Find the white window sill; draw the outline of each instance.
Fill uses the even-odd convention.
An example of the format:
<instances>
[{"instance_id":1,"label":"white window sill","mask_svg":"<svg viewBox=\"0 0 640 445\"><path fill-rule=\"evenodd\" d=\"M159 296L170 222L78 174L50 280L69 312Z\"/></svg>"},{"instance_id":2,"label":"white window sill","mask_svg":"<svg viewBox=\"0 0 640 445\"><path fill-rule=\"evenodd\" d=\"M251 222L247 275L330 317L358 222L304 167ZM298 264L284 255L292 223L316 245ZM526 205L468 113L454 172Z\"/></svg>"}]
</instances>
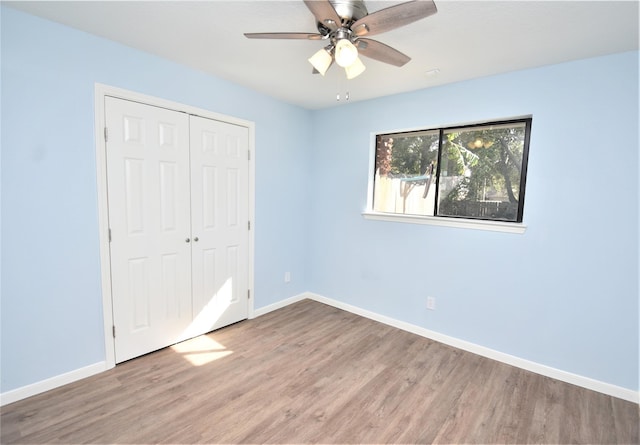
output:
<instances>
[{"instance_id":1,"label":"white window sill","mask_svg":"<svg viewBox=\"0 0 640 445\"><path fill-rule=\"evenodd\" d=\"M482 230L521 234L525 232L527 227L522 223L479 220L456 218L435 217L414 215L396 214L367 211L362 213L364 219L374 220L396 222L431 225Z\"/></svg>"}]
</instances>

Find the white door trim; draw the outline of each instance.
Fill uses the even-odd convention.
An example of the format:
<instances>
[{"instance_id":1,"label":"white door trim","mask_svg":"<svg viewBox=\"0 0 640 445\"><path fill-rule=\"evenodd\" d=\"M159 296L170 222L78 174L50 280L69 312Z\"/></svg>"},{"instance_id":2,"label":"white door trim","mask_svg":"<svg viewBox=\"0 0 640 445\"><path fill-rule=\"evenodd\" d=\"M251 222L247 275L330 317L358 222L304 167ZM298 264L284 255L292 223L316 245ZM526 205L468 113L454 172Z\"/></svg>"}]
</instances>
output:
<instances>
[{"instance_id":1,"label":"white door trim","mask_svg":"<svg viewBox=\"0 0 640 445\"><path fill-rule=\"evenodd\" d=\"M95 83L95 132L96 159L97 179L101 283L103 310L106 370L115 367L115 342L112 334L113 318L109 239L109 226L105 137L104 130L106 126L105 115L105 96L109 96L173 110L246 127L249 133L249 176L248 180L249 206L248 210L251 227L249 234L248 257L249 268L248 275L248 286L250 290L249 307L249 318L254 318L254 240L255 226L254 222L255 208L255 123L241 119L178 103L107 85Z\"/></svg>"}]
</instances>

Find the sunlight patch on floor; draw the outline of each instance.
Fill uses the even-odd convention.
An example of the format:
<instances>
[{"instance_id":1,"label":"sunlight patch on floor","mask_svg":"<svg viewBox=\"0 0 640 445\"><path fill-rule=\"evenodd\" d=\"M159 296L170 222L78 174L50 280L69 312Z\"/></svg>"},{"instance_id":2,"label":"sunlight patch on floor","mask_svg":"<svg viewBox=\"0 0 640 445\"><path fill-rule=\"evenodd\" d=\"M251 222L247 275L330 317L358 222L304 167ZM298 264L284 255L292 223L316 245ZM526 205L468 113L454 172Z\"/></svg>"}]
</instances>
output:
<instances>
[{"instance_id":1,"label":"sunlight patch on floor","mask_svg":"<svg viewBox=\"0 0 640 445\"><path fill-rule=\"evenodd\" d=\"M234 352L225 348L227 347L207 336L200 336L177 344L171 347L172 350L180 354L194 366L201 366L230 355Z\"/></svg>"}]
</instances>

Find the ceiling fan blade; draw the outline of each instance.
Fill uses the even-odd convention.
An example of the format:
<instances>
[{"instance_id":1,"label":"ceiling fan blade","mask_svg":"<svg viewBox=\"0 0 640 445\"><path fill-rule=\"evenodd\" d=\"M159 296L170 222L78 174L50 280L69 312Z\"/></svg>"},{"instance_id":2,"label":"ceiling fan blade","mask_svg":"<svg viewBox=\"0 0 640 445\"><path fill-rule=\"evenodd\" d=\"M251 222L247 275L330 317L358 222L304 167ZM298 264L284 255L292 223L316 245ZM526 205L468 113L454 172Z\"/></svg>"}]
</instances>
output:
<instances>
[{"instance_id":1,"label":"ceiling fan blade","mask_svg":"<svg viewBox=\"0 0 640 445\"><path fill-rule=\"evenodd\" d=\"M320 40L324 37L322 34L310 33L279 32L273 33L243 33L247 38L254 39L293 39L316 40Z\"/></svg>"},{"instance_id":2,"label":"ceiling fan blade","mask_svg":"<svg viewBox=\"0 0 640 445\"><path fill-rule=\"evenodd\" d=\"M380 10L365 16L352 24L351 29L356 36L369 36L386 32L411 23L436 13L437 9L433 0L414 0Z\"/></svg>"},{"instance_id":3,"label":"ceiling fan blade","mask_svg":"<svg viewBox=\"0 0 640 445\"><path fill-rule=\"evenodd\" d=\"M332 30L337 29L342 24L342 20L329 0L304 0L304 2L307 7L313 14L317 21Z\"/></svg>"},{"instance_id":4,"label":"ceiling fan blade","mask_svg":"<svg viewBox=\"0 0 640 445\"><path fill-rule=\"evenodd\" d=\"M373 59L396 66L401 67L411 60L411 58L397 50L389 46L378 41L364 38L360 38L356 41L356 45L359 54L367 57Z\"/></svg>"}]
</instances>

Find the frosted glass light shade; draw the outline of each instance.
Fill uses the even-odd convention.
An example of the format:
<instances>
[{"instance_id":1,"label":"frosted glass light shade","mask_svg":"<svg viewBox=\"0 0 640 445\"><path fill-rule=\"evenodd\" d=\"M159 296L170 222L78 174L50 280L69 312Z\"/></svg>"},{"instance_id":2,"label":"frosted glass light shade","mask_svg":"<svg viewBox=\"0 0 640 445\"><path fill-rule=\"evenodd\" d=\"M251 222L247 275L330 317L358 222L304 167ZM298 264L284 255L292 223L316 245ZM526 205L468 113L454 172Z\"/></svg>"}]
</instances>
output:
<instances>
[{"instance_id":1,"label":"frosted glass light shade","mask_svg":"<svg viewBox=\"0 0 640 445\"><path fill-rule=\"evenodd\" d=\"M349 66L345 68L346 74L347 79L352 79L358 76L363 73L366 69L365 65L364 65L359 57L356 57L355 61Z\"/></svg>"},{"instance_id":2,"label":"frosted glass light shade","mask_svg":"<svg viewBox=\"0 0 640 445\"><path fill-rule=\"evenodd\" d=\"M338 65L345 68L351 65L355 62L358 57L358 53L357 49L348 39L344 38L339 40L336 44L335 51L335 60Z\"/></svg>"},{"instance_id":3,"label":"frosted glass light shade","mask_svg":"<svg viewBox=\"0 0 640 445\"><path fill-rule=\"evenodd\" d=\"M310 58L308 60L311 64L323 77L330 66L332 62L332 57L330 53L324 48L318 51Z\"/></svg>"}]
</instances>

